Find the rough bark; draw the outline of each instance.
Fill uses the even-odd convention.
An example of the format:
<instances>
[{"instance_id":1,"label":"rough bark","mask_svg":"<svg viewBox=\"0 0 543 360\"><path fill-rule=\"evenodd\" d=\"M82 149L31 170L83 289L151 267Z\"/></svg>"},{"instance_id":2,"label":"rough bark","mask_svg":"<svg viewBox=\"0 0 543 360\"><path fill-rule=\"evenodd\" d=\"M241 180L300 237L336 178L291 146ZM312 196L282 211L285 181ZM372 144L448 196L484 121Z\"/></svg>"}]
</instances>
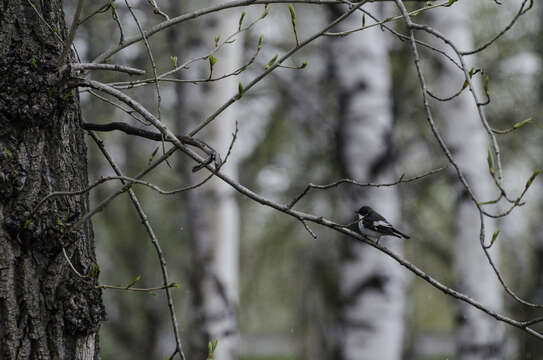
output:
<instances>
[{"instance_id":1,"label":"rough bark","mask_svg":"<svg viewBox=\"0 0 543 360\"><path fill-rule=\"evenodd\" d=\"M456 205L454 219L456 232L455 259L455 267L458 278L458 289L481 302L495 311L501 311L503 305L502 294L497 278L490 267L480 246L479 237L480 220L475 207L462 188L458 186L456 196ZM486 161L488 143L485 131L480 123L472 96L466 91L452 102L440 103L440 115L446 139L450 146L456 159L479 199L491 199L494 195ZM504 353L503 345L504 327L490 317L465 303L458 303L456 342L458 358L462 360L503 359ZM436 28L447 33L450 39L455 42L460 49L472 49L473 43L467 20L469 10L466 4L456 4L453 7L434 13L432 19ZM457 67L443 58L437 80L436 87L440 96L448 96L458 91L464 80L463 75ZM493 245L491 253L497 263L499 259L499 241ZM487 218L487 239L494 230Z\"/></svg>"},{"instance_id":2,"label":"rough bark","mask_svg":"<svg viewBox=\"0 0 543 360\"><path fill-rule=\"evenodd\" d=\"M238 338L237 309L239 301L239 208L232 188L212 178L205 186L185 194L186 205L181 214L188 238L191 253L190 264L187 268L191 293L188 326L188 357L193 358L206 358L209 341L217 339L218 345L215 354L216 358L227 360L235 358L238 350ZM217 82L176 86L178 114L186 114L180 120L179 129L184 133L205 118L237 91L238 77L231 77ZM207 53L213 49L215 36L220 35L221 41L233 32L239 18L239 12L232 11L208 16L201 23L195 22L189 27L183 28L183 44L174 43L180 41L174 37L170 39L177 49L176 54L180 61ZM224 156L232 138L236 111L234 105L198 135ZM241 66L241 59L243 38L239 37L234 44L227 45L221 51L214 55L217 59L213 72L214 77L233 71ZM191 66L191 77L202 78L209 76L209 65L207 61ZM230 176L237 178L237 160L232 156L222 170ZM195 183L197 178L186 166L182 175L188 183ZM215 1L208 1L209 5Z\"/></svg>"},{"instance_id":3,"label":"rough bark","mask_svg":"<svg viewBox=\"0 0 543 360\"><path fill-rule=\"evenodd\" d=\"M104 314L100 291L94 288L97 271L91 223L65 234L66 225L88 210L88 199L87 195L58 198L50 201L29 221L30 212L42 197L53 191L83 189L87 184L86 148L79 124L79 101L77 92L64 90L57 74L57 63L63 44L47 26L55 28L62 38L66 32L61 2L54 0L45 2L35 2L37 11L44 17L43 22L27 2L2 1L0 18L0 269L0 359L98 359L98 329ZM89 279L81 279L69 267L61 251L63 244L73 265L80 273L93 274Z\"/></svg>"},{"instance_id":4,"label":"rough bark","mask_svg":"<svg viewBox=\"0 0 543 360\"><path fill-rule=\"evenodd\" d=\"M392 178L394 157L392 142L393 127L388 50L384 33L376 29L332 41L330 50L334 89L338 100L337 116L338 120L337 136L339 160L344 176L362 181L381 181ZM402 353L404 297L405 280L401 269L371 247L347 240L344 249L341 270L341 295L342 305L339 338L340 359L400 359ZM344 218L353 218L354 211L364 204L369 204L395 224L399 219L399 197L396 189L381 190L356 188L343 199L341 208L345 209ZM402 253L403 243L396 239L383 239L381 243ZM360 15L350 18L342 24L341 29L350 29L360 25Z\"/></svg>"}]
</instances>

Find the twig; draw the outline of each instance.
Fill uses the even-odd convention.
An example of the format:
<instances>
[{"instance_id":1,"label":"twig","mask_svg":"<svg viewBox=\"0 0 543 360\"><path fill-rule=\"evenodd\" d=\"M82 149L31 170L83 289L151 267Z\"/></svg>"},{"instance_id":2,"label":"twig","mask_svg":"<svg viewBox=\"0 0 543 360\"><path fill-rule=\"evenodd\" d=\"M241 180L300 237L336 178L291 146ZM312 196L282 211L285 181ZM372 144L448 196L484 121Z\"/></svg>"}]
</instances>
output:
<instances>
[{"instance_id":1,"label":"twig","mask_svg":"<svg viewBox=\"0 0 543 360\"><path fill-rule=\"evenodd\" d=\"M156 141L162 141L171 142L171 139L164 139L163 134L132 126L123 122L114 122L103 124L98 124L82 122L81 127L86 130L106 132L118 130L130 135L133 135ZM183 143L197 147L208 155L211 161L215 160L219 157L216 151L204 142L192 137L180 135L175 135L176 138Z\"/></svg>"},{"instance_id":2,"label":"twig","mask_svg":"<svg viewBox=\"0 0 543 360\"><path fill-rule=\"evenodd\" d=\"M60 67L64 62L67 56L74 39L76 31L79 25L79 18L82 10L83 0L78 0L77 6L75 12L70 30L66 39L63 45L63 48L58 60L57 65Z\"/></svg>"},{"instance_id":3,"label":"twig","mask_svg":"<svg viewBox=\"0 0 543 360\"><path fill-rule=\"evenodd\" d=\"M89 63L71 63L62 68L61 67L61 72L68 67L72 69L77 71L84 70L102 70L111 71L124 72L133 75L141 75L145 74L145 70L135 68L128 66L121 65L115 64Z\"/></svg>"},{"instance_id":4,"label":"twig","mask_svg":"<svg viewBox=\"0 0 543 360\"><path fill-rule=\"evenodd\" d=\"M98 94L94 91L90 89L86 90L92 95L105 102L119 109L127 114L135 120L140 123L146 126L147 126L151 125L143 119L138 118L138 117L134 115L139 113L131 109L124 108L123 106L112 101L107 98L102 96ZM81 126L83 126L87 123L81 122Z\"/></svg>"},{"instance_id":5,"label":"twig","mask_svg":"<svg viewBox=\"0 0 543 360\"><path fill-rule=\"evenodd\" d=\"M153 70L153 74L154 80L157 96L157 117L160 122L161 118L161 109L160 111L161 103L161 99L159 81L158 81L156 65L152 51L147 38L136 15L135 14L128 0L125 0L125 3L136 24L144 42L150 62Z\"/></svg>"},{"instance_id":6,"label":"twig","mask_svg":"<svg viewBox=\"0 0 543 360\"><path fill-rule=\"evenodd\" d=\"M328 184L321 185L317 184L309 183L304 190L291 201L287 206L290 209L303 197L312 189L318 189L323 190L338 186L345 183L361 187L388 187L411 182L415 181L434 174L443 170L446 167L442 167L430 170L420 175L406 179L403 179L405 175L401 175L397 181L390 183L362 183L355 180L351 179L344 178Z\"/></svg>"},{"instance_id":7,"label":"twig","mask_svg":"<svg viewBox=\"0 0 543 360\"><path fill-rule=\"evenodd\" d=\"M188 60L172 69L158 76L158 81L166 81L182 83L194 83L218 81L228 77L238 75L249 67L255 60L261 50L262 42L262 36L259 40L256 52L247 63L232 72L215 78L211 77L200 79L177 79L167 78L167 76L172 75L182 69L186 69L193 63L197 61L206 60L218 52L227 44L232 43L234 37L243 32L247 31L266 16L266 12L261 16L245 27L237 30L226 38L211 51L205 55ZM109 85L122 89L128 89L154 82L154 78L135 81L130 81L109 83Z\"/></svg>"},{"instance_id":8,"label":"twig","mask_svg":"<svg viewBox=\"0 0 543 360\"><path fill-rule=\"evenodd\" d=\"M147 1L153 8L153 13L162 16L166 21L170 20L169 16L158 7L155 0L147 0Z\"/></svg>"},{"instance_id":9,"label":"twig","mask_svg":"<svg viewBox=\"0 0 543 360\"><path fill-rule=\"evenodd\" d=\"M270 200L259 195L235 181L220 171L218 171L208 163L205 167L240 193L261 204L275 209L297 219L315 223L322 225L343 233L378 249L386 254L415 274L436 288L453 297L465 302L499 320L521 329L529 333L538 338L543 339L543 335L535 330L524 325L524 323L512 319L506 316L492 310L466 295L456 291L444 285L417 267L386 248L341 225L326 219L321 216L317 216L290 209L285 205ZM177 148L189 156L194 160L201 164L205 163L205 159L181 143L170 130L143 107L129 97L115 89L104 84L91 80L80 80L81 86L89 86L106 92L131 106L162 132L166 138L170 138ZM416 42L411 42L416 46Z\"/></svg>"},{"instance_id":10,"label":"twig","mask_svg":"<svg viewBox=\"0 0 543 360\"><path fill-rule=\"evenodd\" d=\"M305 220L300 219L300 221L303 225L307 232L315 239L317 239L317 235L315 233L309 226Z\"/></svg>"},{"instance_id":11,"label":"twig","mask_svg":"<svg viewBox=\"0 0 543 360\"><path fill-rule=\"evenodd\" d=\"M284 61L305 46L321 36L327 31L342 21L349 16L359 8L370 0L363 0L333 21L324 27L325 28L311 36L307 39L291 49L283 56L276 61L273 65L269 66L266 70L244 86L244 93L247 91L269 74L276 68L281 65ZM240 94L234 95L206 119L196 126L193 130L189 132L189 136L193 136L219 116L222 112L236 101L240 99Z\"/></svg>"},{"instance_id":12,"label":"twig","mask_svg":"<svg viewBox=\"0 0 543 360\"><path fill-rule=\"evenodd\" d=\"M508 31L509 31L516 22L520 16L521 16L525 13L524 8L524 7L528 0L523 0L523 1L518 12L509 24L493 38L484 44L477 48L469 51L461 51L460 54L463 55L472 55L481 51L485 49L492 44Z\"/></svg>"},{"instance_id":13,"label":"twig","mask_svg":"<svg viewBox=\"0 0 543 360\"><path fill-rule=\"evenodd\" d=\"M94 286L96 287L94 288L104 289L123 290L128 291L141 292L152 293L155 291L159 290L163 290L167 288L174 288L178 286L176 283L171 283L166 286L155 287L149 288L143 288L129 287L123 286L109 285L103 284Z\"/></svg>"},{"instance_id":14,"label":"twig","mask_svg":"<svg viewBox=\"0 0 543 360\"><path fill-rule=\"evenodd\" d=\"M173 18L156 25L144 32L145 36L149 37L167 28L183 22L197 18L207 14L231 8L254 5L281 3L293 3L316 4L320 5L337 4L343 2L338 0L255 0L238 0L212 6ZM102 62L116 53L133 44L142 40L141 34L128 38L122 43L104 52L92 61L97 63Z\"/></svg>"},{"instance_id":15,"label":"twig","mask_svg":"<svg viewBox=\"0 0 543 360\"><path fill-rule=\"evenodd\" d=\"M177 320L175 312L173 297L170 290L166 260L162 250L149 221L140 203L132 189L129 189L128 192L131 200L150 238L159 259L163 280L163 284L166 295L176 343L177 351L180 355L181 359L184 360L185 358L179 332ZM123 176L122 172L105 148L102 141L93 133L89 133L106 158L115 172L119 176Z\"/></svg>"}]
</instances>

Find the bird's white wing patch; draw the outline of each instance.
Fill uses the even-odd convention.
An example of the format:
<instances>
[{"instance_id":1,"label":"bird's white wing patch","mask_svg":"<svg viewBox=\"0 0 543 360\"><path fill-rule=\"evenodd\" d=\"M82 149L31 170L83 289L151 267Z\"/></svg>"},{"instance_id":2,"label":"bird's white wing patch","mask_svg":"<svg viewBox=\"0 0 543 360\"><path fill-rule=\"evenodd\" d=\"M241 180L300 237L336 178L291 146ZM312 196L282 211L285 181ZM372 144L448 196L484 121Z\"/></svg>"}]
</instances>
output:
<instances>
[{"instance_id":1,"label":"bird's white wing patch","mask_svg":"<svg viewBox=\"0 0 543 360\"><path fill-rule=\"evenodd\" d=\"M387 221L381 220L377 221L373 224L376 228L378 226L391 227L391 223L390 225Z\"/></svg>"}]
</instances>

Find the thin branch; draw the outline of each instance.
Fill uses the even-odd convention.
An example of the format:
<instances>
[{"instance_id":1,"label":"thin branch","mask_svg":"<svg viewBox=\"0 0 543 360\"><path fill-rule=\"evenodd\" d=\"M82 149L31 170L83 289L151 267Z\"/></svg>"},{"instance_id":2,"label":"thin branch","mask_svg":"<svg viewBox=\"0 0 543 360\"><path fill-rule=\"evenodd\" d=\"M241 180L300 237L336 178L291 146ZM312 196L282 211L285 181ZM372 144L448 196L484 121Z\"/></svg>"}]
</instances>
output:
<instances>
[{"instance_id":1,"label":"thin branch","mask_svg":"<svg viewBox=\"0 0 543 360\"><path fill-rule=\"evenodd\" d=\"M146 126L147 126L151 125L143 119L138 118L135 114L139 114L137 112L131 109L124 108L123 106L112 101L107 98L102 96L98 94L94 91L90 89L86 90L92 95L105 102L119 109L127 114L135 120L140 123ZM83 126L88 123L81 122L81 126Z\"/></svg>"},{"instance_id":2,"label":"thin branch","mask_svg":"<svg viewBox=\"0 0 543 360\"><path fill-rule=\"evenodd\" d=\"M233 39L239 34L247 31L255 25L259 21L266 17L267 13L266 10L263 14L247 26L236 31L226 38L211 51L204 55L188 60L181 64L174 67L175 68L157 76L159 81L165 81L183 83L194 83L218 81L228 77L238 75L249 67L255 60L261 50L262 42L262 36L260 39L255 53L248 62L232 72L215 78L211 77L203 79L178 79L168 78L166 77L178 72L183 69L188 69L191 64L197 61L208 60L213 55L219 52L225 45L230 44L234 41ZM120 89L128 89L140 86L154 81L154 78L140 80L111 83L107 84Z\"/></svg>"},{"instance_id":3,"label":"thin branch","mask_svg":"<svg viewBox=\"0 0 543 360\"><path fill-rule=\"evenodd\" d=\"M274 64L270 66L262 73L256 77L250 82L244 86L243 91L244 93L251 88L283 63L287 59L299 50L319 37L349 16L359 8L370 0L362 0L346 12L327 25L321 30L291 49L283 56L277 60ZM241 94L239 93L234 95L212 114L206 119L196 126L193 130L189 132L189 136L193 136L196 134L216 118L226 109L236 101L241 98Z\"/></svg>"},{"instance_id":4,"label":"thin branch","mask_svg":"<svg viewBox=\"0 0 543 360\"><path fill-rule=\"evenodd\" d=\"M63 45L63 48L60 56L59 57L57 65L60 66L63 64L67 57L75 36L76 31L79 25L79 18L82 10L83 0L78 0L76 9L71 26L70 30L66 39Z\"/></svg>"},{"instance_id":5,"label":"thin branch","mask_svg":"<svg viewBox=\"0 0 543 360\"><path fill-rule=\"evenodd\" d=\"M440 54L445 57L457 67L461 70L461 65L448 54L444 51L433 46L432 45L417 39L416 38L416 43L432 51ZM397 37L402 41L406 40L410 41L410 37L396 31L384 23L380 26ZM367 15L376 22L380 22L380 20L375 16L371 14L368 10L361 8L360 11ZM342 0L345 1L347 0Z\"/></svg>"},{"instance_id":6,"label":"thin branch","mask_svg":"<svg viewBox=\"0 0 543 360\"><path fill-rule=\"evenodd\" d=\"M523 0L519 10L510 23L501 31L493 38L484 44L477 48L469 51L461 51L460 54L463 55L472 55L477 53L485 49L491 45L495 42L508 31L509 31L516 22L520 16L521 16L525 13L524 8L528 0Z\"/></svg>"},{"instance_id":7,"label":"thin branch","mask_svg":"<svg viewBox=\"0 0 543 360\"><path fill-rule=\"evenodd\" d=\"M390 22L394 22L402 19L403 17L401 14L396 16L390 17L382 20L378 20L373 18L376 22L372 24L366 25L355 29L338 32L327 32L322 35L332 37L344 37L349 35L353 33L359 32L370 28L378 26L382 26L382 25ZM409 12L409 15L417 15L422 12L432 9L440 7L447 6L448 2L443 2L443 3L432 5L426 6ZM345 2L351 4L349 5L355 4L347 1L343 1ZM361 10L362 12L367 13L365 10Z\"/></svg>"},{"instance_id":8,"label":"thin branch","mask_svg":"<svg viewBox=\"0 0 543 360\"><path fill-rule=\"evenodd\" d=\"M290 209L308 193L312 189L318 189L323 190L327 189L332 188L345 183L361 187L386 187L395 186L400 184L409 183L421 179L425 177L430 176L445 169L445 167L440 167L426 172L420 175L406 179L404 179L405 174L401 175L397 181L390 183L362 183L355 180L351 179L344 178L328 184L321 185L317 184L309 183L304 190L291 201L287 206Z\"/></svg>"},{"instance_id":9,"label":"thin branch","mask_svg":"<svg viewBox=\"0 0 543 360\"><path fill-rule=\"evenodd\" d=\"M62 38L56 30L47 22L38 10L34 4L31 0L27 0L27 1L37 15L45 26L61 41L59 42L63 42L63 40Z\"/></svg>"},{"instance_id":10,"label":"thin branch","mask_svg":"<svg viewBox=\"0 0 543 360\"><path fill-rule=\"evenodd\" d=\"M104 284L96 285L95 288L104 289L122 290L126 291L143 292L151 294L155 291L167 289L165 288L176 288L179 286L175 283L171 283L165 286L164 286L148 288L140 288L123 286L109 285Z\"/></svg>"},{"instance_id":11,"label":"thin branch","mask_svg":"<svg viewBox=\"0 0 543 360\"><path fill-rule=\"evenodd\" d=\"M538 304L527 301L523 299L514 292L505 282L499 270L493 260L489 252L489 248L483 244L483 250L487 259L498 279L504 289L513 299L522 304L530 307L537 308L543 308L543 304Z\"/></svg>"},{"instance_id":12,"label":"thin branch","mask_svg":"<svg viewBox=\"0 0 543 360\"><path fill-rule=\"evenodd\" d=\"M524 323L512 319L494 311L466 295L450 288L436 280L426 273L414 265L393 252L387 248L380 245L341 225L326 219L321 216L317 216L290 209L285 205L276 202L261 196L240 184L212 166L210 163L203 166L213 173L240 193L261 204L275 209L293 217L298 220L302 220L319 224L333 229L372 246L386 254L415 274L436 288L451 296L463 301L484 312L498 320L524 330L536 337L543 339L543 335L535 330L524 325ZM121 92L107 85L91 80L80 80L80 86L89 86L106 92L131 106L162 132L165 138L170 138L177 148L189 156L198 163L205 164L205 159L181 143L165 125L157 119L142 106ZM80 222L90 217L90 213L82 217L78 222ZM412 43L416 49L416 43L414 40ZM481 227L484 234L484 222Z\"/></svg>"},{"instance_id":13,"label":"thin branch","mask_svg":"<svg viewBox=\"0 0 543 360\"><path fill-rule=\"evenodd\" d=\"M281 3L294 3L315 4L322 5L343 3L342 1L336 0L253 0L237 0L226 3L215 5L173 18L156 25L144 32L145 36L149 37L165 29L180 23L200 17L207 14L227 9L245 6ZM133 44L142 40L141 34L126 39L123 43L113 47L99 55L99 56L92 61L98 63L102 62L116 53Z\"/></svg>"},{"instance_id":14,"label":"thin branch","mask_svg":"<svg viewBox=\"0 0 543 360\"><path fill-rule=\"evenodd\" d=\"M147 0L147 1L153 8L153 13L162 16L166 21L170 20L170 17L158 7L155 0Z\"/></svg>"},{"instance_id":15,"label":"thin branch","mask_svg":"<svg viewBox=\"0 0 543 360\"><path fill-rule=\"evenodd\" d=\"M129 196L148 234L157 254L159 260L162 273L164 290L166 294L169 311L175 338L177 351L180 355L181 359L184 360L185 358L179 332L177 319L175 312L173 297L170 290L170 283L168 275L166 260L157 238L151 225L138 199L132 189L128 189ZM106 158L115 172L119 176L123 176L122 172L105 148L103 143L94 133L90 132L91 136Z\"/></svg>"},{"instance_id":16,"label":"thin branch","mask_svg":"<svg viewBox=\"0 0 543 360\"><path fill-rule=\"evenodd\" d=\"M76 71L87 70L101 70L122 72L127 73L131 75L145 75L145 70L135 68L128 66L121 65L115 64L87 63L71 63L62 68L61 67L61 72L66 68L70 68Z\"/></svg>"},{"instance_id":17,"label":"thin branch","mask_svg":"<svg viewBox=\"0 0 543 360\"><path fill-rule=\"evenodd\" d=\"M123 122L114 122L103 124L99 124L82 122L81 127L86 130L106 132L118 130L130 135L133 135L156 141L162 141L171 142L171 139L164 139L163 134L132 126ZM221 158L216 151L204 142L192 137L181 135L175 135L176 138L183 143L197 147L208 155L211 160L216 160Z\"/></svg>"},{"instance_id":18,"label":"thin branch","mask_svg":"<svg viewBox=\"0 0 543 360\"><path fill-rule=\"evenodd\" d=\"M315 239L317 239L318 238L314 231L310 228L306 221L301 219L300 221L303 225L307 232Z\"/></svg>"},{"instance_id":19,"label":"thin branch","mask_svg":"<svg viewBox=\"0 0 543 360\"><path fill-rule=\"evenodd\" d=\"M429 26L416 24L409 19L408 25L412 31L412 29L416 29L425 31L440 39L448 45L457 55L461 64L462 69L464 73L464 76L476 105L480 120L491 141L491 145L494 155L497 168L497 184L501 191L502 189L503 173L501 161L501 152L496 137L487 121L486 116L483 110L483 105L479 100L467 68L465 64L463 56L454 43L439 32Z\"/></svg>"},{"instance_id":20,"label":"thin branch","mask_svg":"<svg viewBox=\"0 0 543 360\"><path fill-rule=\"evenodd\" d=\"M133 9L128 0L125 0L125 3L136 24L142 38L144 42L150 62L152 67L154 80L157 96L157 116L158 120L161 120L161 98L159 82L157 76L157 72L156 65L152 51L147 38L144 32L138 19L133 10Z\"/></svg>"}]
</instances>

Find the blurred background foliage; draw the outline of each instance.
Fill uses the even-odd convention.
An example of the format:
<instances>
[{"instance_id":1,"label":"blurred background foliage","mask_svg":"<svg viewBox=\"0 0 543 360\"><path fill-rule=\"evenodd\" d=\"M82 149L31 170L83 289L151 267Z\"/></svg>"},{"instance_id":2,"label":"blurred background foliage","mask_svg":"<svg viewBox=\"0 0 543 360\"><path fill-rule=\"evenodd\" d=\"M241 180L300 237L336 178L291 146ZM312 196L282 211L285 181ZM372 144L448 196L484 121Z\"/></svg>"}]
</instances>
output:
<instances>
[{"instance_id":1,"label":"blurred background foliage","mask_svg":"<svg viewBox=\"0 0 543 360\"><path fill-rule=\"evenodd\" d=\"M319 239L312 239L299 222L238 195L240 218L240 297L237 312L241 337L240 360L280 360L310 358L308 349L323 347L321 333L336 315L341 242L329 229L315 228ZM333 111L335 94L331 94L326 79L325 43L336 39L318 40L295 57L296 62L308 61L306 70L280 69L244 96L239 106L238 117L240 132L233 156L239 157L239 183L272 198L287 202L309 183L325 183L340 179ZM540 117L543 101L542 59L543 53L541 20L543 5L538 2L507 34L477 57L477 63L490 77L491 104L485 109L494 128L504 129L523 119L533 117L535 121L517 131L499 137L508 187L515 195L535 168L541 167L543 126ZM456 282L453 268L453 212L455 180L441 173L400 187L402 228L413 236L405 245L405 257L442 282L452 285ZM146 294L109 290L103 291L108 317L101 330L102 359L164 359L173 347L167 310L162 293ZM427 126L408 44L388 35L392 44L389 53L394 128L393 142L397 153L395 167L397 174L412 175L447 164ZM161 283L159 262L127 196L118 199L93 219L102 284L128 284L140 275L139 287L153 287ZM519 294L532 301L543 301L543 239L541 182L530 188L527 204L500 222L501 266L506 279ZM404 349L404 359L454 359L455 300L407 273ZM174 292L183 337L191 332L186 320L190 310L187 273L192 254L185 229L190 218L184 195L162 196L142 187L135 187L167 256L170 278L181 285ZM242 38L245 60L253 55L259 34L264 34L264 47L255 64L239 76L242 82L255 76L275 53L281 54L294 44L287 5L270 5L270 15ZM502 29L518 8L519 2L504 0L502 6L490 1L473 2L469 7L470 27L474 43L481 44ZM204 17L172 28L153 38L152 45L159 70L171 68L170 57L189 58L197 36L191 29L206 25ZM127 174L134 174L147 164L157 143L119 133L100 134ZM103 14L84 24L75 42L83 59L92 59L119 35L109 14ZM344 222L341 196L348 184L324 191L314 190L296 206L305 211ZM507 327L505 339L508 359L541 359L543 345L525 333ZM102 123L129 117L87 93L81 93L84 120ZM323 25L326 18L323 7L295 6L300 39ZM188 121L189 114L178 114L175 105L178 100L171 84L161 83L163 121L176 128L175 121ZM151 70L142 44L117 54L116 62ZM164 163L148 180L168 189L187 184ZM89 141L91 181L110 173L94 145ZM143 1L133 2L144 29L161 21ZM129 91L151 109L157 108L153 85ZM533 317L535 313L505 297L505 312L521 319ZM432 52L421 49L430 83L439 66ZM91 194L94 205L118 185L106 183ZM183 39L183 53L171 54L171 39ZM252 19L262 11L262 7L228 10L238 15L244 9ZM187 166L187 158L178 155L169 162L172 168ZM183 84L183 92L215 84ZM202 7L199 1L189 1L181 11ZM115 80L110 73L92 75L104 82ZM129 19L126 8L117 0L120 17ZM138 32L132 21L125 21L127 33ZM211 48L214 39L198 39ZM420 15L416 21L427 22L429 15ZM407 29L398 23L394 26L403 33ZM487 154L472 154L484 158Z\"/></svg>"}]
</instances>

